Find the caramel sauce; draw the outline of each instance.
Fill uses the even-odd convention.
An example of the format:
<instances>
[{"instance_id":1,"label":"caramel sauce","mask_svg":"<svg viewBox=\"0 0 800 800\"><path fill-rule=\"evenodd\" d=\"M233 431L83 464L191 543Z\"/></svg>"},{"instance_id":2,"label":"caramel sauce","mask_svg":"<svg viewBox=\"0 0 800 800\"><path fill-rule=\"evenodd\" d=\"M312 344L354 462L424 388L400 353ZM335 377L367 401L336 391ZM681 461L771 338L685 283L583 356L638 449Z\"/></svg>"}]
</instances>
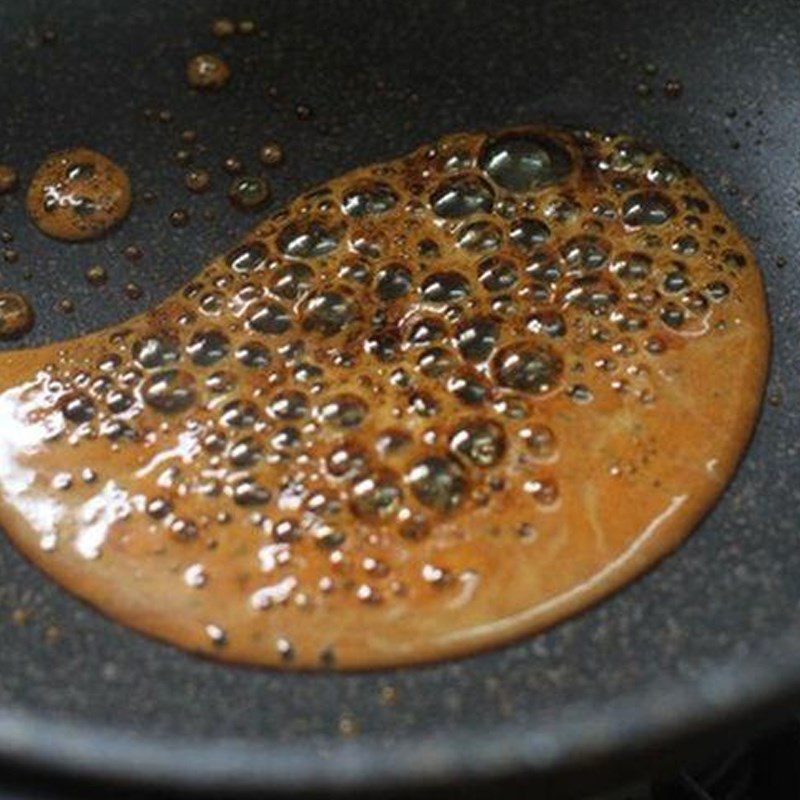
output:
<instances>
[{"instance_id":1,"label":"caramel sauce","mask_svg":"<svg viewBox=\"0 0 800 800\"><path fill-rule=\"evenodd\" d=\"M38 168L31 181L26 198L26 209L32 221L42 232L51 237L68 241L78 241L98 238L125 219L131 207L131 195L129 179L123 170L103 155L85 148L76 148L51 154Z\"/></svg>"},{"instance_id":2,"label":"caramel sauce","mask_svg":"<svg viewBox=\"0 0 800 800\"><path fill-rule=\"evenodd\" d=\"M745 447L757 414L767 366L769 331L760 274L746 244L699 182L679 164L624 137L534 127L492 135L454 135L397 160L352 171L306 194L259 224L243 242L158 307L124 324L68 342L0 355L0 521L17 546L59 584L126 625L184 648L225 660L272 666L370 668L423 662L510 642L578 612L633 578L677 546L720 495Z\"/></svg>"}]
</instances>

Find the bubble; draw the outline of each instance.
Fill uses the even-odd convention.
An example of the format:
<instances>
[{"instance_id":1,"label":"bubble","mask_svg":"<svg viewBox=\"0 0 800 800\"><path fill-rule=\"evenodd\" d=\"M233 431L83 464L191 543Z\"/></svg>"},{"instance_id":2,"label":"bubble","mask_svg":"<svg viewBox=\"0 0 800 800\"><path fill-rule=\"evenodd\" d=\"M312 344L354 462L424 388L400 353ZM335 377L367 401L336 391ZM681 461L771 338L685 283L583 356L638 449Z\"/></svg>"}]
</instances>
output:
<instances>
[{"instance_id":1,"label":"bubble","mask_svg":"<svg viewBox=\"0 0 800 800\"><path fill-rule=\"evenodd\" d=\"M251 478L243 478L236 483L233 488L233 498L236 505L245 506L261 505L268 502L271 497L270 491Z\"/></svg>"},{"instance_id":2,"label":"bubble","mask_svg":"<svg viewBox=\"0 0 800 800\"><path fill-rule=\"evenodd\" d=\"M592 276L574 281L569 285L563 299L569 305L581 308L596 316L606 314L617 304L619 297L616 287L605 279Z\"/></svg>"},{"instance_id":3,"label":"bubble","mask_svg":"<svg viewBox=\"0 0 800 800\"><path fill-rule=\"evenodd\" d=\"M307 416L309 412L308 401L304 393L294 390L286 390L275 395L269 404L268 411L274 418L282 420L298 420Z\"/></svg>"},{"instance_id":4,"label":"bubble","mask_svg":"<svg viewBox=\"0 0 800 800\"><path fill-rule=\"evenodd\" d=\"M196 397L194 376L186 371L174 369L169 369L151 375L144 384L142 395L145 402L153 408L163 413L176 413L184 411L191 407Z\"/></svg>"},{"instance_id":5,"label":"bubble","mask_svg":"<svg viewBox=\"0 0 800 800\"><path fill-rule=\"evenodd\" d=\"M460 424L452 434L450 440L450 446L454 454L462 456L477 466L482 467L492 467L501 461L506 451L506 438L502 426L490 420L475 420Z\"/></svg>"},{"instance_id":6,"label":"bubble","mask_svg":"<svg viewBox=\"0 0 800 800\"><path fill-rule=\"evenodd\" d=\"M514 132L486 139L479 160L480 166L496 184L512 192L528 192L563 181L572 170L572 161L568 151L554 140L537 134Z\"/></svg>"},{"instance_id":7,"label":"bubble","mask_svg":"<svg viewBox=\"0 0 800 800\"><path fill-rule=\"evenodd\" d=\"M258 408L252 402L238 399L229 402L223 406L220 416L220 421L223 425L240 429L249 428L253 427L258 420L260 415Z\"/></svg>"},{"instance_id":8,"label":"bubble","mask_svg":"<svg viewBox=\"0 0 800 800\"><path fill-rule=\"evenodd\" d=\"M451 271L434 273L424 280L421 287L422 297L424 301L431 303L453 303L468 297L470 293L469 283L459 272Z\"/></svg>"},{"instance_id":9,"label":"bubble","mask_svg":"<svg viewBox=\"0 0 800 800\"><path fill-rule=\"evenodd\" d=\"M408 480L413 494L420 503L429 508L445 513L453 511L463 502L468 486L467 480L462 467L454 458L447 456L432 456L414 463L408 474Z\"/></svg>"},{"instance_id":10,"label":"bubble","mask_svg":"<svg viewBox=\"0 0 800 800\"><path fill-rule=\"evenodd\" d=\"M590 235L583 235L570 238L561 249L561 253L570 269L575 269L583 271L593 271L599 269L605 265L609 257L611 248L607 241L596 236Z\"/></svg>"},{"instance_id":11,"label":"bubble","mask_svg":"<svg viewBox=\"0 0 800 800\"><path fill-rule=\"evenodd\" d=\"M270 288L272 293L289 300L296 300L310 289L314 276L313 270L307 265L301 262L297 262L280 267L274 274L270 282Z\"/></svg>"},{"instance_id":12,"label":"bubble","mask_svg":"<svg viewBox=\"0 0 800 800\"><path fill-rule=\"evenodd\" d=\"M395 207L398 199L393 189L387 184L380 182L364 182L351 189L344 194L342 205L343 211L348 215L355 218L380 215L389 211Z\"/></svg>"},{"instance_id":13,"label":"bubble","mask_svg":"<svg viewBox=\"0 0 800 800\"><path fill-rule=\"evenodd\" d=\"M292 426L285 426L277 431L270 439L270 444L272 448L280 452L286 452L299 448L302 442L302 438L298 430Z\"/></svg>"},{"instance_id":14,"label":"bubble","mask_svg":"<svg viewBox=\"0 0 800 800\"><path fill-rule=\"evenodd\" d=\"M711 281L703 288L710 299L715 302L720 302L727 298L730 293L730 287L723 281Z\"/></svg>"},{"instance_id":15,"label":"bubble","mask_svg":"<svg viewBox=\"0 0 800 800\"><path fill-rule=\"evenodd\" d=\"M522 342L502 348L494 357L492 363L492 371L496 381L502 386L531 394L543 394L553 389L563 372L563 361L554 350L546 345L533 343Z\"/></svg>"},{"instance_id":16,"label":"bubble","mask_svg":"<svg viewBox=\"0 0 800 800\"><path fill-rule=\"evenodd\" d=\"M542 478L528 481L524 484L524 488L527 493L533 496L534 500L541 505L547 506L551 506L558 500L559 494L558 486L554 479L550 478Z\"/></svg>"},{"instance_id":17,"label":"bubble","mask_svg":"<svg viewBox=\"0 0 800 800\"><path fill-rule=\"evenodd\" d=\"M11 340L20 338L32 329L35 319L33 310L26 298L19 294L11 292L0 292L0 340Z\"/></svg>"},{"instance_id":18,"label":"bubble","mask_svg":"<svg viewBox=\"0 0 800 800\"><path fill-rule=\"evenodd\" d=\"M547 225L539 220L532 218L522 218L513 222L509 233L509 237L512 244L524 251L530 251L547 241L550 236L550 230Z\"/></svg>"},{"instance_id":19,"label":"bubble","mask_svg":"<svg viewBox=\"0 0 800 800\"><path fill-rule=\"evenodd\" d=\"M681 269L674 269L665 276L663 283L663 288L665 292L672 293L679 293L689 287L690 282L688 275Z\"/></svg>"},{"instance_id":20,"label":"bubble","mask_svg":"<svg viewBox=\"0 0 800 800\"><path fill-rule=\"evenodd\" d=\"M290 223L285 226L278 237L278 245L282 252L291 257L303 259L309 259L320 258L336 249L340 240L340 235L336 232L328 229L318 222L311 222L306 224Z\"/></svg>"},{"instance_id":21,"label":"bubble","mask_svg":"<svg viewBox=\"0 0 800 800\"><path fill-rule=\"evenodd\" d=\"M353 487L351 498L351 506L356 516L368 519L376 519L385 518L397 512L403 497L402 489L398 486L396 475L388 470L382 470L359 480Z\"/></svg>"},{"instance_id":22,"label":"bubble","mask_svg":"<svg viewBox=\"0 0 800 800\"><path fill-rule=\"evenodd\" d=\"M373 356L383 363L389 363L397 360L401 354L402 345L398 334L393 331L381 331L368 338L365 342L365 351Z\"/></svg>"},{"instance_id":23,"label":"bubble","mask_svg":"<svg viewBox=\"0 0 800 800\"><path fill-rule=\"evenodd\" d=\"M434 396L427 392L415 392L410 399L410 406L414 413L422 417L428 418L437 415L440 409L439 404Z\"/></svg>"},{"instance_id":24,"label":"bubble","mask_svg":"<svg viewBox=\"0 0 800 800\"><path fill-rule=\"evenodd\" d=\"M487 183L481 179L473 176L461 176L443 181L431 196L431 205L434 211L438 216L446 218L460 218L479 213L487 213L492 210L493 200L493 192Z\"/></svg>"},{"instance_id":25,"label":"bubble","mask_svg":"<svg viewBox=\"0 0 800 800\"><path fill-rule=\"evenodd\" d=\"M259 242L250 242L242 245L231 251L226 258L227 265L234 271L240 273L247 273L252 272L265 266L267 258L267 251L265 246Z\"/></svg>"},{"instance_id":26,"label":"bubble","mask_svg":"<svg viewBox=\"0 0 800 800\"><path fill-rule=\"evenodd\" d=\"M376 291L378 296L382 301L387 302L401 298L408 294L413 285L413 279L409 270L401 264L392 264L379 271L377 276Z\"/></svg>"},{"instance_id":27,"label":"bubble","mask_svg":"<svg viewBox=\"0 0 800 800\"><path fill-rule=\"evenodd\" d=\"M300 537L300 531L299 527L295 521L290 519L282 519L277 522L273 529L273 537L277 542L287 543L297 541Z\"/></svg>"},{"instance_id":28,"label":"bubble","mask_svg":"<svg viewBox=\"0 0 800 800\"><path fill-rule=\"evenodd\" d=\"M694 255L699 251L700 245L698 241L694 236L688 235L677 237L672 246L673 250L680 255L685 256L690 256Z\"/></svg>"},{"instance_id":29,"label":"bubble","mask_svg":"<svg viewBox=\"0 0 800 800\"><path fill-rule=\"evenodd\" d=\"M501 246L503 239L503 233L499 226L487 220L480 220L463 226L458 233L457 244L460 248L472 253L489 252L497 250Z\"/></svg>"},{"instance_id":30,"label":"bubble","mask_svg":"<svg viewBox=\"0 0 800 800\"><path fill-rule=\"evenodd\" d=\"M272 361L271 355L267 347L258 343L248 342L238 347L235 352L235 356L238 361L245 366L251 368L262 368L268 366Z\"/></svg>"},{"instance_id":31,"label":"bubble","mask_svg":"<svg viewBox=\"0 0 800 800\"><path fill-rule=\"evenodd\" d=\"M76 424L81 424L91 421L94 417L96 412L93 404L90 398L81 393L77 393L66 396L60 401L59 406L63 415L67 420Z\"/></svg>"},{"instance_id":32,"label":"bubble","mask_svg":"<svg viewBox=\"0 0 800 800\"><path fill-rule=\"evenodd\" d=\"M534 458L538 460L547 461L551 460L557 453L557 441L552 429L545 425L541 424L537 424L527 428L523 429L520 433L526 444L529 451Z\"/></svg>"},{"instance_id":33,"label":"bubble","mask_svg":"<svg viewBox=\"0 0 800 800\"><path fill-rule=\"evenodd\" d=\"M487 292L505 292L512 288L518 280L518 272L514 262L500 256L492 256L481 261L478 266L478 280Z\"/></svg>"},{"instance_id":34,"label":"bubble","mask_svg":"<svg viewBox=\"0 0 800 800\"><path fill-rule=\"evenodd\" d=\"M289 311L280 303L272 301L270 302L263 302L256 305L248 319L248 326L259 333L270 335L277 335L285 333L292 327L292 318Z\"/></svg>"},{"instance_id":35,"label":"bubble","mask_svg":"<svg viewBox=\"0 0 800 800\"><path fill-rule=\"evenodd\" d=\"M429 377L437 378L445 376L449 374L456 368L458 363L454 353L445 348L435 346L429 348L422 352L417 362L420 370L423 374Z\"/></svg>"},{"instance_id":36,"label":"bubble","mask_svg":"<svg viewBox=\"0 0 800 800\"><path fill-rule=\"evenodd\" d=\"M233 443L229 450L228 457L231 464L238 468L244 468L251 467L263 457L263 450L259 442L252 437L246 437Z\"/></svg>"},{"instance_id":37,"label":"bubble","mask_svg":"<svg viewBox=\"0 0 800 800\"><path fill-rule=\"evenodd\" d=\"M113 414L121 414L129 410L134 405L134 398L129 392L112 388L105 397L106 404L109 411Z\"/></svg>"},{"instance_id":38,"label":"bubble","mask_svg":"<svg viewBox=\"0 0 800 800\"><path fill-rule=\"evenodd\" d=\"M678 329L683 326L685 319L685 313L680 307L674 303L666 303L659 314L661 319L669 328Z\"/></svg>"},{"instance_id":39,"label":"bubble","mask_svg":"<svg viewBox=\"0 0 800 800\"><path fill-rule=\"evenodd\" d=\"M303 326L305 330L317 332L326 337L332 336L339 333L356 318L356 311L352 303L342 293L334 291L326 291L311 296L303 306Z\"/></svg>"},{"instance_id":40,"label":"bubble","mask_svg":"<svg viewBox=\"0 0 800 800\"><path fill-rule=\"evenodd\" d=\"M474 371L467 369L461 369L447 381L447 390L464 403L471 406L475 406L480 405L486 401L489 393L489 388L480 376Z\"/></svg>"},{"instance_id":41,"label":"bubble","mask_svg":"<svg viewBox=\"0 0 800 800\"><path fill-rule=\"evenodd\" d=\"M333 397L319 407L319 417L322 422L331 424L340 428L351 428L359 426L367 416L368 408L366 404L360 397L350 394L341 394Z\"/></svg>"},{"instance_id":42,"label":"bubble","mask_svg":"<svg viewBox=\"0 0 800 800\"><path fill-rule=\"evenodd\" d=\"M228 83L231 74L229 66L220 58L212 54L199 54L188 61L186 73L189 85L193 88L206 91L216 91L222 88Z\"/></svg>"},{"instance_id":43,"label":"bubble","mask_svg":"<svg viewBox=\"0 0 800 800\"><path fill-rule=\"evenodd\" d=\"M652 267L652 259L646 254L639 252L631 252L622 254L619 258L615 260L611 267L611 272L617 277L627 283L634 283L644 281L649 277Z\"/></svg>"},{"instance_id":44,"label":"bubble","mask_svg":"<svg viewBox=\"0 0 800 800\"><path fill-rule=\"evenodd\" d=\"M267 203L271 196L271 190L265 178L257 176L242 176L234 179L228 191L228 196L231 203L237 208L244 211L255 211Z\"/></svg>"},{"instance_id":45,"label":"bubble","mask_svg":"<svg viewBox=\"0 0 800 800\"><path fill-rule=\"evenodd\" d=\"M361 474L367 466L368 460L365 451L358 445L354 443L346 443L334 448L326 458L326 467L328 472L336 478L352 477Z\"/></svg>"},{"instance_id":46,"label":"bubble","mask_svg":"<svg viewBox=\"0 0 800 800\"><path fill-rule=\"evenodd\" d=\"M561 338L566 334L567 330L566 322L562 314L554 310L548 310L535 311L528 319L526 325L527 329L531 332L538 335L544 335L553 338Z\"/></svg>"},{"instance_id":47,"label":"bubble","mask_svg":"<svg viewBox=\"0 0 800 800\"><path fill-rule=\"evenodd\" d=\"M160 368L177 361L180 357L179 346L176 340L167 336L148 336L135 342L132 348L132 354L135 361L142 367L149 369Z\"/></svg>"},{"instance_id":48,"label":"bubble","mask_svg":"<svg viewBox=\"0 0 800 800\"><path fill-rule=\"evenodd\" d=\"M209 366L215 364L226 356L229 350L229 338L219 330L209 330L195 333L186 349L193 363L199 366Z\"/></svg>"},{"instance_id":49,"label":"bubble","mask_svg":"<svg viewBox=\"0 0 800 800\"><path fill-rule=\"evenodd\" d=\"M674 204L665 194L655 191L649 192L640 192L632 195L626 199L623 205L622 214L623 221L628 225L633 227L662 225L672 218L676 212Z\"/></svg>"},{"instance_id":50,"label":"bubble","mask_svg":"<svg viewBox=\"0 0 800 800\"><path fill-rule=\"evenodd\" d=\"M444 338L446 331L444 324L438 319L431 317L426 317L415 322L411 327L408 336L408 342L413 346L424 346L439 341Z\"/></svg>"},{"instance_id":51,"label":"bubble","mask_svg":"<svg viewBox=\"0 0 800 800\"><path fill-rule=\"evenodd\" d=\"M127 216L131 203L131 192L129 178L121 168L99 153L83 148L77 148L52 154L39 167L31 180L26 199L26 208L33 222L43 233L54 238L72 241L96 239L118 224Z\"/></svg>"},{"instance_id":52,"label":"bubble","mask_svg":"<svg viewBox=\"0 0 800 800\"><path fill-rule=\"evenodd\" d=\"M491 354L500 339L500 327L496 320L489 317L476 317L460 325L456 333L456 345L463 358L469 361L479 362L487 359Z\"/></svg>"}]
</instances>

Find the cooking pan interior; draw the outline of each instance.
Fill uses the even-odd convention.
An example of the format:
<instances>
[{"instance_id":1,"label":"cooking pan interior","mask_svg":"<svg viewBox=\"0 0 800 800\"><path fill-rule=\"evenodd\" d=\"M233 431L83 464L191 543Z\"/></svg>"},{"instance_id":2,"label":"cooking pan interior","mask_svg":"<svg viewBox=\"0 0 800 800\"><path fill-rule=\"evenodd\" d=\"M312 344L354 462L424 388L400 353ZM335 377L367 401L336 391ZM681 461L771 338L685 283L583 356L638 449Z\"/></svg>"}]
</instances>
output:
<instances>
[{"instance_id":1,"label":"cooking pan interior","mask_svg":"<svg viewBox=\"0 0 800 800\"><path fill-rule=\"evenodd\" d=\"M210 785L220 781L267 786L353 785L531 768L542 774L615 757L641 747L672 742L785 697L800 685L800 550L797 546L797 358L798 148L800 22L790 2L480 2L395 3L354 0L259 2L40 2L19 0L0 5L0 161L16 165L25 180L46 153L76 144L96 148L127 167L135 189L135 211L119 230L97 243L68 246L45 239L25 220L21 190L3 202L0 229L14 233L18 261L0 264L3 288L22 289L34 302L39 322L25 345L69 337L125 318L164 297L254 222L227 206L222 158L235 154L256 170L259 146L274 139L285 147L285 164L271 173L276 204L318 181L370 160L393 156L446 132L546 121L626 131L656 143L697 170L743 231L751 236L767 282L775 335L772 373L761 424L746 460L723 500L684 547L641 580L583 615L518 645L463 660L415 669L351 675L284 674L211 664L131 633L70 598L0 541L0 754L98 773ZM185 61L198 52L227 53L235 75L226 91L199 97L185 87ZM174 155L183 129L194 129L208 150L194 161L213 170L215 189L206 196L190 197ZM219 14L256 21L264 34L213 40L208 25ZM111 278L105 288L90 288L82 275L91 264L104 264ZM166 220L174 207L190 210L189 227L175 229ZM662 88L670 77L683 82L681 97L667 97ZM145 291L138 301L126 297L122 286L132 280ZM72 315L53 310L65 295L76 303ZM143 252L134 262L122 254L132 244ZM311 119L298 119L297 103L312 108Z\"/></svg>"}]
</instances>

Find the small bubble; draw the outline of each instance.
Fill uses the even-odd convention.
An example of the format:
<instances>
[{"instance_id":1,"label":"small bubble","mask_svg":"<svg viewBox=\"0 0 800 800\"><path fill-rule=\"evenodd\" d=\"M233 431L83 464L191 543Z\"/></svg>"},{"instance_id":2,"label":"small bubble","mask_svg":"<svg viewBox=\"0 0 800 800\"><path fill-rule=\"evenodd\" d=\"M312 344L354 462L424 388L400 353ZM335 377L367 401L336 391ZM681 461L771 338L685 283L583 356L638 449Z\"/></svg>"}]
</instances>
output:
<instances>
[{"instance_id":1,"label":"small bubble","mask_svg":"<svg viewBox=\"0 0 800 800\"><path fill-rule=\"evenodd\" d=\"M408 474L408 478L413 494L423 505L442 512L450 512L460 505L464 498L467 490L467 482L462 468L453 457L431 456L414 464Z\"/></svg>"},{"instance_id":2,"label":"small bubble","mask_svg":"<svg viewBox=\"0 0 800 800\"><path fill-rule=\"evenodd\" d=\"M506 449L506 438L502 426L495 422L487 420L470 421L461 425L455 430L450 439L450 447L455 454L463 456L476 465L482 467L495 466L502 458Z\"/></svg>"},{"instance_id":3,"label":"small bubble","mask_svg":"<svg viewBox=\"0 0 800 800\"><path fill-rule=\"evenodd\" d=\"M434 211L438 216L446 218L460 218L482 212L489 212L493 204L493 192L487 183L480 178L469 176L463 176L445 181L431 194L431 205Z\"/></svg>"},{"instance_id":4,"label":"small bubble","mask_svg":"<svg viewBox=\"0 0 800 800\"><path fill-rule=\"evenodd\" d=\"M563 181L572 170L572 160L568 152L554 140L540 135L521 133L511 133L487 139L480 156L480 166L499 186L512 192L528 192L541 187Z\"/></svg>"},{"instance_id":5,"label":"small bubble","mask_svg":"<svg viewBox=\"0 0 800 800\"><path fill-rule=\"evenodd\" d=\"M184 411L193 405L195 398L195 377L190 373L175 369L171 369L153 374L145 383L142 392L143 398L148 405L164 413L176 413Z\"/></svg>"}]
</instances>

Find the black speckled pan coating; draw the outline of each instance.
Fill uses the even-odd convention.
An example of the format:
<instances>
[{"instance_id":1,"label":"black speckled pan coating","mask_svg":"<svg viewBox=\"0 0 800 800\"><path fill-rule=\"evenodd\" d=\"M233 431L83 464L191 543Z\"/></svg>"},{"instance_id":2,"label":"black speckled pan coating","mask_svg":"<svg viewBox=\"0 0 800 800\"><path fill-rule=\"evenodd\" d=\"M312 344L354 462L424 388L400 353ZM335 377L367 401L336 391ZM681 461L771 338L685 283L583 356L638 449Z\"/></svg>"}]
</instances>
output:
<instances>
[{"instance_id":1,"label":"black speckled pan coating","mask_svg":"<svg viewBox=\"0 0 800 800\"><path fill-rule=\"evenodd\" d=\"M25 181L46 152L78 144L96 148L127 167L138 194L130 220L104 241L71 247L45 239L24 219L21 191L3 202L0 227L14 232L20 260L0 267L3 287L22 288L32 297L40 320L29 343L71 336L121 319L166 295L252 223L220 200L228 180L216 169L217 193L190 202L173 156L181 128L196 128L211 150L210 165L233 153L256 166L259 146L271 139L283 143L287 161L272 179L277 201L359 164L396 155L444 132L505 126L539 120L627 131L655 142L693 167L742 230L753 237L770 298L775 337L769 397L755 441L726 498L680 551L634 585L591 611L521 645L440 666L365 675L298 675L237 669L198 660L120 628L69 597L0 542L0 751L7 760L93 774L203 787L291 789L388 785L528 773L549 787L594 778L635 754L678 753L707 730L762 719L800 691L800 548L798 544L798 359L798 121L800 114L800 18L790 2L458 2L427 3L311 0L276 2L16 2L0 5L0 161L16 165ZM221 48L230 54L235 73L227 90L211 97L189 94L183 76L188 56ZM207 31L221 7L229 16L259 20L267 37L238 37L221 46ZM108 290L91 289L82 274L91 263L104 263L112 276ZM190 205L194 222L180 231L167 224L169 210ZM64 293L74 298L79 312L67 317L50 310ZM120 287L131 278L147 289L140 301L125 300ZM146 122L146 106L173 111L173 123ZM666 98L662 84L675 76L686 86L680 99ZM354 720L360 734L344 740L339 729L342 715ZM20 606L33 611L27 625L12 625L11 613ZM297 102L314 108L312 120L299 121L292 110ZM146 254L132 265L120 253L134 243ZM199 220L204 207L222 209L213 226ZM40 46L38 32L55 29L58 42ZM634 89L641 80L652 86L652 97L642 99ZM279 87L279 105L265 97L266 83ZM153 206L141 200L145 188L159 195ZM56 643L46 641L49 625L62 632ZM655 77L644 74L647 61L659 67ZM394 687L395 703L386 704L386 686Z\"/></svg>"}]
</instances>

